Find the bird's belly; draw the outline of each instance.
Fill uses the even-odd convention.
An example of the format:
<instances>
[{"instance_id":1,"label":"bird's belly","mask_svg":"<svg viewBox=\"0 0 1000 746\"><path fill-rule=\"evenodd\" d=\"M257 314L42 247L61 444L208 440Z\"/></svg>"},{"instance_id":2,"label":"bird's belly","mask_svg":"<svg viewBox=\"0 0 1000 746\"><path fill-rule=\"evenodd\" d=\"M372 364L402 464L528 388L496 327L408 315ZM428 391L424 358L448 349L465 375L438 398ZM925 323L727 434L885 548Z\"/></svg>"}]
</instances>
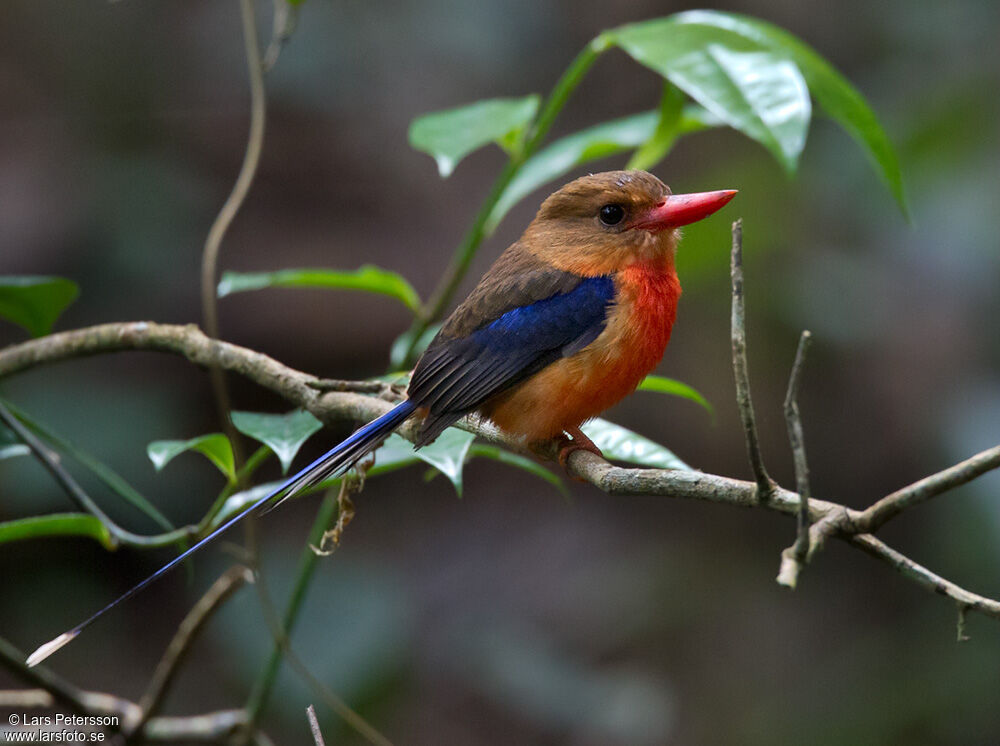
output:
<instances>
[{"instance_id":1,"label":"bird's belly","mask_svg":"<svg viewBox=\"0 0 1000 746\"><path fill-rule=\"evenodd\" d=\"M519 385L487 402L480 411L504 431L523 437L529 442L549 439L598 415L632 392L661 359L669 339L676 312L676 301L681 291L675 274L643 272L630 275L627 269L619 280L619 300L611 310L605 330L595 341L576 354L556 361Z\"/></svg>"}]
</instances>

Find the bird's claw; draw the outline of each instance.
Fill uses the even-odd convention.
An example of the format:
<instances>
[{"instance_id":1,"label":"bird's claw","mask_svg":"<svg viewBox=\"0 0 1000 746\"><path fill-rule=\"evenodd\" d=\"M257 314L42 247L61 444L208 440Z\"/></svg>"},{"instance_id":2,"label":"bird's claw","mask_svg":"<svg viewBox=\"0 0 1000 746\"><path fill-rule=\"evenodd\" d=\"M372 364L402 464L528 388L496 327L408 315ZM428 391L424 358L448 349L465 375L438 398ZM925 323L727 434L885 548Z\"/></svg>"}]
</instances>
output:
<instances>
[{"instance_id":1,"label":"bird's claw","mask_svg":"<svg viewBox=\"0 0 1000 746\"><path fill-rule=\"evenodd\" d=\"M578 428L572 428L565 434L556 439L559 446L558 460L561 466L566 470L568 475L577 481L583 482L587 481L570 473L568 465L569 457L576 451L586 451L604 459L603 453L597 445Z\"/></svg>"}]
</instances>

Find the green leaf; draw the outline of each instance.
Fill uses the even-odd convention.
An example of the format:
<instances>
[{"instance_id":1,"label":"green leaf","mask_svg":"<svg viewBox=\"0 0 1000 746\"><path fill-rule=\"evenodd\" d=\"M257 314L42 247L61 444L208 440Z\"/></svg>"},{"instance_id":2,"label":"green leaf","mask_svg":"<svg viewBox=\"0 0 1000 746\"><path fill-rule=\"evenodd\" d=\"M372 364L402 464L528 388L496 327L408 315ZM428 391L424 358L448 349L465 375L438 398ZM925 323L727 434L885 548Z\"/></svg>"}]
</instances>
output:
<instances>
[{"instance_id":1,"label":"green leaf","mask_svg":"<svg viewBox=\"0 0 1000 746\"><path fill-rule=\"evenodd\" d=\"M797 65L807 83L810 92L826 115L838 122L865 150L903 212L908 213L902 175L897 156L887 136L867 102L857 89L811 47L785 30L766 22L739 14L705 10L695 10L674 15L674 24L709 28L751 41L758 46L783 54Z\"/></svg>"},{"instance_id":2,"label":"green leaf","mask_svg":"<svg viewBox=\"0 0 1000 746\"><path fill-rule=\"evenodd\" d=\"M373 477L422 461L441 471L453 484L460 496L462 489L462 469L474 436L455 428L449 428L432 444L416 452L410 443L397 434L393 433L375 453L375 464L367 474ZM219 525L227 519L280 486L283 482L277 481L260 485L233 495L228 498L212 522L213 526ZM335 477L308 488L297 496L301 496L323 490L340 481L340 477Z\"/></svg>"},{"instance_id":3,"label":"green leaf","mask_svg":"<svg viewBox=\"0 0 1000 746\"><path fill-rule=\"evenodd\" d=\"M689 385L671 378L653 375L648 375L640 384L636 390L648 391L667 394L682 397L701 405L709 414L713 414L713 408L709 401L699 392Z\"/></svg>"},{"instance_id":4,"label":"green leaf","mask_svg":"<svg viewBox=\"0 0 1000 746\"><path fill-rule=\"evenodd\" d=\"M174 526L151 502L111 468L74 444L58 435L6 399L0 398L1 402L27 427L55 449L70 456L94 474L103 483L127 502L158 524L165 531L173 530ZM3 430L0 428L0 442L3 442Z\"/></svg>"},{"instance_id":5,"label":"green leaf","mask_svg":"<svg viewBox=\"0 0 1000 746\"><path fill-rule=\"evenodd\" d=\"M683 110L684 97L679 89L668 81L665 81L659 109L659 117L655 131L639 149L635 151L626 165L626 169L649 170L665 157L676 140Z\"/></svg>"},{"instance_id":6,"label":"green leaf","mask_svg":"<svg viewBox=\"0 0 1000 746\"><path fill-rule=\"evenodd\" d=\"M273 287L303 287L359 290L387 295L400 301L412 311L416 311L420 305L420 299L416 291L402 276L371 265L365 265L354 271L342 271L322 269L289 269L258 273L225 272L218 285L217 294L221 298L234 293Z\"/></svg>"},{"instance_id":7,"label":"green leaf","mask_svg":"<svg viewBox=\"0 0 1000 746\"><path fill-rule=\"evenodd\" d=\"M522 469L550 483L564 495L568 495L568 491L563 482L557 474L533 460L524 456L503 449L495 446L480 444L472 444L469 453L470 458L481 457L487 458Z\"/></svg>"},{"instance_id":8,"label":"green leaf","mask_svg":"<svg viewBox=\"0 0 1000 746\"><path fill-rule=\"evenodd\" d=\"M398 434L392 433L375 453L375 464L369 471L369 475L375 476L407 466L420 461L412 443L411 443Z\"/></svg>"},{"instance_id":9,"label":"green leaf","mask_svg":"<svg viewBox=\"0 0 1000 746\"><path fill-rule=\"evenodd\" d=\"M260 484L248 489L233 494L228 497L211 521L209 526L209 530L220 525L230 518L284 484L284 481L274 481ZM329 480L319 485L315 485L296 494L295 499L322 489L339 480L339 476L336 480Z\"/></svg>"},{"instance_id":10,"label":"green leaf","mask_svg":"<svg viewBox=\"0 0 1000 746\"><path fill-rule=\"evenodd\" d=\"M602 419L595 419L582 426L583 431L602 451L606 458L634 463L645 466L660 468L691 470L691 468L668 449L623 427Z\"/></svg>"},{"instance_id":11,"label":"green leaf","mask_svg":"<svg viewBox=\"0 0 1000 746\"><path fill-rule=\"evenodd\" d=\"M226 476L230 483L235 483L236 479L233 451L229 440L221 433L214 433L197 437L186 441L180 440L167 440L151 442L147 447L147 453L157 471L162 470L164 466L181 453L192 450L201 453L207 458Z\"/></svg>"},{"instance_id":12,"label":"green leaf","mask_svg":"<svg viewBox=\"0 0 1000 746\"><path fill-rule=\"evenodd\" d=\"M530 193L582 164L641 146L654 135L660 116L658 111L649 111L596 125L557 140L528 159L508 185L494 207L485 225L487 233L492 232L511 208ZM700 106L689 105L684 107L678 127L678 136L721 125L722 121Z\"/></svg>"},{"instance_id":13,"label":"green leaf","mask_svg":"<svg viewBox=\"0 0 1000 746\"><path fill-rule=\"evenodd\" d=\"M278 457L282 465L282 473L287 473L289 467L301 447L311 436L322 428L322 423L309 412L299 409L282 415L236 411L231 412L232 421L237 430L269 447Z\"/></svg>"},{"instance_id":14,"label":"green leaf","mask_svg":"<svg viewBox=\"0 0 1000 746\"><path fill-rule=\"evenodd\" d=\"M392 434L376 452L376 463L368 472L368 477L375 477L420 462L411 444L400 436ZM211 523L212 527L220 525L226 520L279 487L283 481L273 481L230 495ZM339 483L341 477L334 477L306 489L296 495L294 499L328 489L331 486Z\"/></svg>"},{"instance_id":15,"label":"green leaf","mask_svg":"<svg viewBox=\"0 0 1000 746\"><path fill-rule=\"evenodd\" d=\"M11 445L0 445L0 460L19 456L30 455L31 451L25 444L13 444Z\"/></svg>"},{"instance_id":16,"label":"green leaf","mask_svg":"<svg viewBox=\"0 0 1000 746\"><path fill-rule=\"evenodd\" d=\"M0 276L0 316L24 328L34 337L43 336L51 332L52 327L62 312L79 294L78 286L73 282L63 278L47 276Z\"/></svg>"},{"instance_id":17,"label":"green leaf","mask_svg":"<svg viewBox=\"0 0 1000 746\"><path fill-rule=\"evenodd\" d=\"M459 496L462 496L462 470L471 445L475 436L469 433L453 427L445 430L432 444L425 446L416 452L416 457L441 471L453 484Z\"/></svg>"},{"instance_id":18,"label":"green leaf","mask_svg":"<svg viewBox=\"0 0 1000 746\"><path fill-rule=\"evenodd\" d=\"M515 149L520 146L521 134L534 118L540 102L539 96L534 94L520 98L501 98L482 101L450 110L422 115L412 122L409 131L409 141L412 147L435 158L441 178L447 178L463 157L485 145L495 142L508 149Z\"/></svg>"},{"instance_id":19,"label":"green leaf","mask_svg":"<svg viewBox=\"0 0 1000 746\"><path fill-rule=\"evenodd\" d=\"M92 538L99 542L105 549L114 550L116 546L106 526L94 516L83 514L54 514L50 515L31 517L0 523L0 544L27 539L72 535Z\"/></svg>"},{"instance_id":20,"label":"green leaf","mask_svg":"<svg viewBox=\"0 0 1000 746\"><path fill-rule=\"evenodd\" d=\"M807 85L797 65L785 52L772 50L752 40L710 25L679 21L677 17L668 17L624 26L607 33L607 37L639 62L656 71L731 126L763 144L789 173L794 173L799 156L805 144L811 112L811 103Z\"/></svg>"},{"instance_id":21,"label":"green leaf","mask_svg":"<svg viewBox=\"0 0 1000 746\"><path fill-rule=\"evenodd\" d=\"M396 370L405 366L407 353L413 336L414 329L410 328L394 340L390 350L390 368ZM441 327L440 322L429 326L421 335L417 343L413 348L414 357L419 356L428 346Z\"/></svg>"},{"instance_id":22,"label":"green leaf","mask_svg":"<svg viewBox=\"0 0 1000 746\"><path fill-rule=\"evenodd\" d=\"M370 381L377 381L405 387L409 384L411 373L409 370L397 370L366 379Z\"/></svg>"}]
</instances>

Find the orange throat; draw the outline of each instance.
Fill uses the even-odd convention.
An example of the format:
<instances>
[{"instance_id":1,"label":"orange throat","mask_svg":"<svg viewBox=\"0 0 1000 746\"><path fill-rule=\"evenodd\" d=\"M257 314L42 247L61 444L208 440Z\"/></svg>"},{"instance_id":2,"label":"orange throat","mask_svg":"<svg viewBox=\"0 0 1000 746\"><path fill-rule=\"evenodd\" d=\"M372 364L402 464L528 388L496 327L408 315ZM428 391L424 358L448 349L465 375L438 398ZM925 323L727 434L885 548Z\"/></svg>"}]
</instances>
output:
<instances>
[{"instance_id":1,"label":"orange throat","mask_svg":"<svg viewBox=\"0 0 1000 746\"><path fill-rule=\"evenodd\" d=\"M617 300L609 311L606 328L593 343L574 355L557 361L523 383L487 402L481 411L503 430L531 441L551 439L608 409L633 391L660 361L670 338L681 290L672 261L632 263L616 274Z\"/></svg>"}]
</instances>

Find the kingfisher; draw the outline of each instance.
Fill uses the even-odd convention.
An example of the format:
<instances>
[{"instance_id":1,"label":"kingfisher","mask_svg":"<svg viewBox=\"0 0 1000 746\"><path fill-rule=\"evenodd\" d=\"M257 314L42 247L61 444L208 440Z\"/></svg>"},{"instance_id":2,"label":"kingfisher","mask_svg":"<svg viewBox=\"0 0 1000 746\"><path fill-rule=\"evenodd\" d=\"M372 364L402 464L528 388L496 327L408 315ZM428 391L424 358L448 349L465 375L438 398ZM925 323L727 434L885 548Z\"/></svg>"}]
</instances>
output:
<instances>
[{"instance_id":1,"label":"kingfisher","mask_svg":"<svg viewBox=\"0 0 1000 746\"><path fill-rule=\"evenodd\" d=\"M502 253L469 295L451 314L413 368L405 399L386 414L370 422L72 630L43 645L28 658L28 665L35 665L72 640L98 617L132 596L255 511L347 470L376 448L408 418L419 418L415 447L426 445L464 416L475 413L493 422L502 432L530 447L556 441L563 466L574 450L600 451L579 427L630 394L661 360L671 335L681 291L674 263L681 227L705 218L725 206L736 194L735 189L676 195L657 177L640 169L591 174L574 180L547 197L521 237Z\"/></svg>"}]
</instances>

